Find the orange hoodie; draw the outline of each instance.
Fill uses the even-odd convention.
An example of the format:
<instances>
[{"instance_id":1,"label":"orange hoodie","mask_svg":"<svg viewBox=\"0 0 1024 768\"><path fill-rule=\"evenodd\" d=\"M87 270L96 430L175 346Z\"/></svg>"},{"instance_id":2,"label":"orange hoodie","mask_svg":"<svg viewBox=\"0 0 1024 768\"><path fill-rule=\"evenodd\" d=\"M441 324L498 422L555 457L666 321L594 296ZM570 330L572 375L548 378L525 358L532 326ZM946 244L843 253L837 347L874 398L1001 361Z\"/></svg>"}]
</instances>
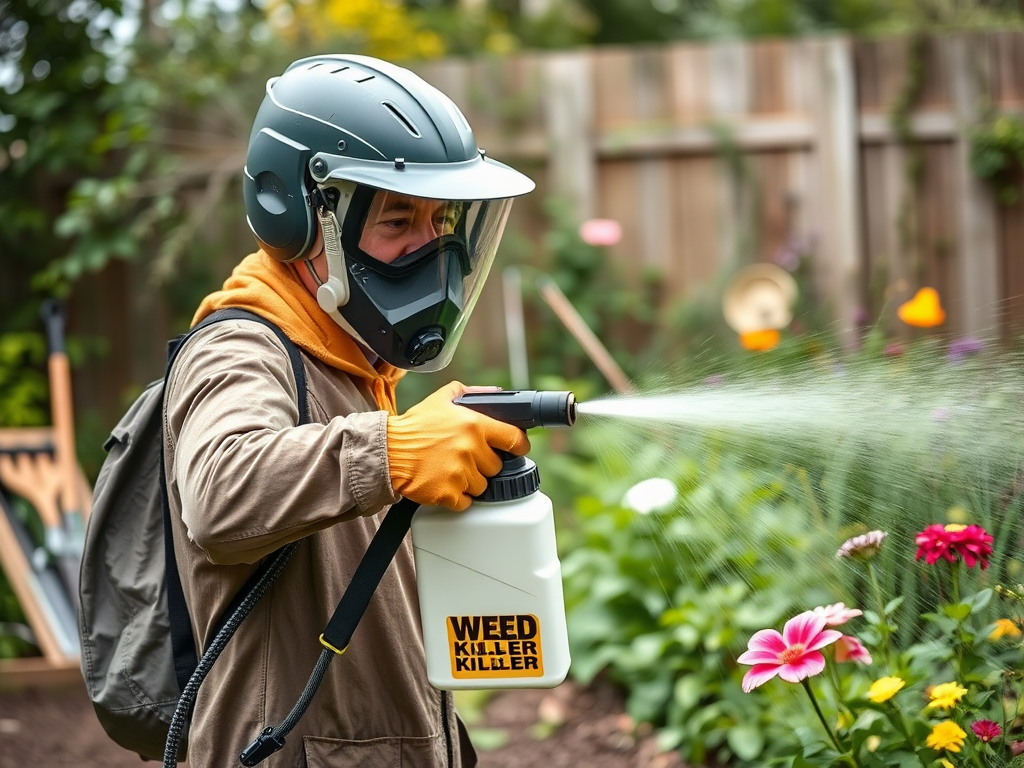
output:
<instances>
[{"instance_id":1,"label":"orange hoodie","mask_svg":"<svg viewBox=\"0 0 1024 768\"><path fill-rule=\"evenodd\" d=\"M298 346L317 359L354 377L369 381L377 406L391 414L397 413L395 386L405 372L381 360L374 366L370 364L357 342L325 313L288 265L279 262L261 250L248 256L237 265L220 290L210 294L201 303L192 320L193 326L216 310L232 307L247 309L273 322Z\"/></svg>"}]
</instances>

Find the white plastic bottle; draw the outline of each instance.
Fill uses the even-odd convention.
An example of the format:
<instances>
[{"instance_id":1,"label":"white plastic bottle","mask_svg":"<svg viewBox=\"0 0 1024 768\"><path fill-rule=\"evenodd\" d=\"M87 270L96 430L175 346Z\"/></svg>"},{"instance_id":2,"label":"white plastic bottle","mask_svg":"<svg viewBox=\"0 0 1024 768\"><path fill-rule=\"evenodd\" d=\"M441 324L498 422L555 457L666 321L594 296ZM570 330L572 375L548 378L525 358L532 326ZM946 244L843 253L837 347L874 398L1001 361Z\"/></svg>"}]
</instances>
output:
<instances>
[{"instance_id":1,"label":"white plastic bottle","mask_svg":"<svg viewBox=\"0 0 1024 768\"><path fill-rule=\"evenodd\" d=\"M502 472L490 480L488 490L463 513L436 507L423 507L416 512L411 524L429 682L439 690L555 687L566 678L570 662L561 578L551 500L539 490L539 475L535 463L528 458L507 456Z\"/></svg>"}]
</instances>

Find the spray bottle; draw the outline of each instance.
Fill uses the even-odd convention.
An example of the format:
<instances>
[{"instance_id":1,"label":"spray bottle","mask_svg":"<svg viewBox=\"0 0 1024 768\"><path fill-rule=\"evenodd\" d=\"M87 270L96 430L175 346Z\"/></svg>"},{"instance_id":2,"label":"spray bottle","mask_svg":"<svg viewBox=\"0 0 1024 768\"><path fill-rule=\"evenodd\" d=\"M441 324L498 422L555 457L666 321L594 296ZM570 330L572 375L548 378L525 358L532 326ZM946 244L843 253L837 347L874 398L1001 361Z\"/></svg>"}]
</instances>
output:
<instances>
[{"instance_id":1,"label":"spray bottle","mask_svg":"<svg viewBox=\"0 0 1024 768\"><path fill-rule=\"evenodd\" d=\"M501 453L505 465L465 512L456 512L440 507L421 507L413 517L411 526L429 682L438 689L544 688L559 685L566 676L570 662L559 560L557 556L552 503L541 491L538 469L532 459ZM464 394L454 402L525 430L537 426L571 426L576 420L576 402L572 392L536 391L501 391Z\"/></svg>"}]
</instances>

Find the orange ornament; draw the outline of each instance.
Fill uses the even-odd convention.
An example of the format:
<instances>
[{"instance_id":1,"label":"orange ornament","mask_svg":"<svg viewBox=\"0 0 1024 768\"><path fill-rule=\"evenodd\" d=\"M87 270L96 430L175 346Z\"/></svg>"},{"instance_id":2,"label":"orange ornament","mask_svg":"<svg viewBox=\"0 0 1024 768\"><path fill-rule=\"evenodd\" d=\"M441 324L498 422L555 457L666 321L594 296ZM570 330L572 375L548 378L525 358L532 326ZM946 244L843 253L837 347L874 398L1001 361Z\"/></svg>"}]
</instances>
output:
<instances>
[{"instance_id":1,"label":"orange ornament","mask_svg":"<svg viewBox=\"0 0 1024 768\"><path fill-rule=\"evenodd\" d=\"M739 336L742 346L746 349L752 351L767 351L777 346L780 341L780 334L778 330L772 329L753 331L741 333Z\"/></svg>"},{"instance_id":2,"label":"orange ornament","mask_svg":"<svg viewBox=\"0 0 1024 768\"><path fill-rule=\"evenodd\" d=\"M917 292L913 298L900 306L897 311L898 317L908 325L920 328L929 328L941 325L945 320L946 315L941 306L938 293L934 288L924 287Z\"/></svg>"}]
</instances>

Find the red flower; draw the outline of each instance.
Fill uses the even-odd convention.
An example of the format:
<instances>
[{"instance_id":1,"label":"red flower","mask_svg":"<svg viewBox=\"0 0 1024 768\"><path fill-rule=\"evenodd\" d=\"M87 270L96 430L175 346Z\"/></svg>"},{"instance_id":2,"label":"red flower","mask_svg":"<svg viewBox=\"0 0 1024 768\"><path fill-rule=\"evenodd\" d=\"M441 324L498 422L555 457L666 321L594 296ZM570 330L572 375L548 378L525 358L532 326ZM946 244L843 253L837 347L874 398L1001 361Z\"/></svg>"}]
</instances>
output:
<instances>
[{"instance_id":1,"label":"red flower","mask_svg":"<svg viewBox=\"0 0 1024 768\"><path fill-rule=\"evenodd\" d=\"M916 559L924 558L930 566L941 558L951 562L956 562L959 555L969 569L980 563L982 571L988 567L988 558L992 552L993 537L979 526L951 524L944 526L936 524L927 527L916 536L915 542L918 546Z\"/></svg>"},{"instance_id":2,"label":"red flower","mask_svg":"<svg viewBox=\"0 0 1024 768\"><path fill-rule=\"evenodd\" d=\"M1001 727L995 721L987 720L978 720L971 724L971 729L980 741L985 742L991 741L999 737L1002 732Z\"/></svg>"}]
</instances>

